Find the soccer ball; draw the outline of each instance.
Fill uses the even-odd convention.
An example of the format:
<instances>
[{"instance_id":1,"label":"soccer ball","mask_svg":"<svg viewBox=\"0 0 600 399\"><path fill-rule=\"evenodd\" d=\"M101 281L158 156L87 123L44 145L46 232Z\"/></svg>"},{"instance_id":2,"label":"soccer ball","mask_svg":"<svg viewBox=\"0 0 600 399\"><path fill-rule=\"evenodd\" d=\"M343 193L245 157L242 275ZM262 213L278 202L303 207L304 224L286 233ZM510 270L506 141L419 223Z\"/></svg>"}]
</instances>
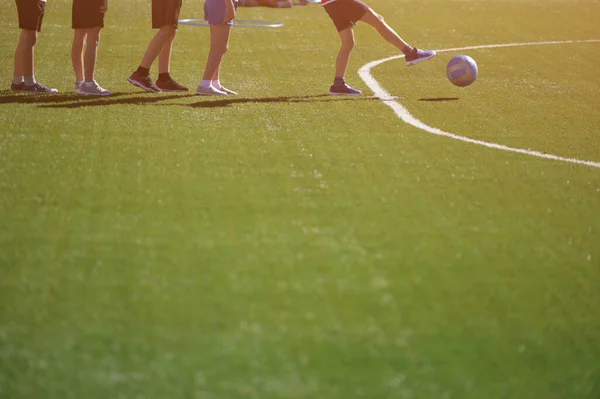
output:
<instances>
[{"instance_id":1,"label":"soccer ball","mask_svg":"<svg viewBox=\"0 0 600 399\"><path fill-rule=\"evenodd\" d=\"M451 83L457 86L463 87L471 84L477 79L478 69L476 62L471 57L463 55L459 55L450 60L447 66L447 76Z\"/></svg>"}]
</instances>

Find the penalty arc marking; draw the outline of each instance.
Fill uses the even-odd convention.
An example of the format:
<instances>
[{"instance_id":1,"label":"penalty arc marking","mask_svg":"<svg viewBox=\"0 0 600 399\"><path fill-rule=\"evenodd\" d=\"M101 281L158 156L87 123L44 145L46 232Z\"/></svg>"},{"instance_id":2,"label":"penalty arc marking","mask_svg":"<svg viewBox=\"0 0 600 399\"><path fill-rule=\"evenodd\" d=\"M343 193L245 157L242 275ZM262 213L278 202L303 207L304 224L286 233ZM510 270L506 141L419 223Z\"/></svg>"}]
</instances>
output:
<instances>
[{"instance_id":1,"label":"penalty arc marking","mask_svg":"<svg viewBox=\"0 0 600 399\"><path fill-rule=\"evenodd\" d=\"M558 161L566 162L600 168L600 162L583 160L572 158L525 149L517 148L495 143L478 140L444 131L426 124L414 117L404 106L394 99L371 74L371 69L386 62L404 57L404 55L399 55L370 62L359 69L358 73L361 78L374 93L376 98L380 99L396 113L396 115L406 123L432 134L448 137L457 140L504 151L512 152ZM498 44L473 46L435 50L439 53L446 52L509 47L564 44L587 43L599 43L600 39L592 39L588 40L552 41Z\"/></svg>"}]
</instances>

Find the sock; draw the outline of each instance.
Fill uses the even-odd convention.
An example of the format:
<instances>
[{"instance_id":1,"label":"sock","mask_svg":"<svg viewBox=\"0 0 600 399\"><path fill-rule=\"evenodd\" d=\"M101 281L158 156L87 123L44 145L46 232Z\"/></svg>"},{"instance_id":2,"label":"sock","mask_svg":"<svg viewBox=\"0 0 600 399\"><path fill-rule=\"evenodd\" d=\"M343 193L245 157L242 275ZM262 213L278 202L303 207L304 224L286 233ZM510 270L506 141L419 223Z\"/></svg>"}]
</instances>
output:
<instances>
[{"instance_id":1,"label":"sock","mask_svg":"<svg viewBox=\"0 0 600 399\"><path fill-rule=\"evenodd\" d=\"M212 80L212 85L216 88L220 90L221 88L222 90L222 87L220 81L221 80Z\"/></svg>"},{"instance_id":2,"label":"sock","mask_svg":"<svg viewBox=\"0 0 600 399\"><path fill-rule=\"evenodd\" d=\"M24 81L24 77L22 76L17 76L13 78L13 84L18 85L23 83Z\"/></svg>"},{"instance_id":3,"label":"sock","mask_svg":"<svg viewBox=\"0 0 600 399\"><path fill-rule=\"evenodd\" d=\"M34 76L24 76L24 83L29 86L33 86L36 82Z\"/></svg>"},{"instance_id":4,"label":"sock","mask_svg":"<svg viewBox=\"0 0 600 399\"><path fill-rule=\"evenodd\" d=\"M411 46L408 46L408 47L402 50L402 52L406 55L407 55L413 51L415 49Z\"/></svg>"},{"instance_id":5,"label":"sock","mask_svg":"<svg viewBox=\"0 0 600 399\"><path fill-rule=\"evenodd\" d=\"M158 80L163 82L167 82L172 79L169 72L164 72L166 73L159 73L158 78Z\"/></svg>"},{"instance_id":6,"label":"sock","mask_svg":"<svg viewBox=\"0 0 600 399\"><path fill-rule=\"evenodd\" d=\"M87 81L83 83L85 84L84 85L87 87L92 87L94 85L94 81L89 82Z\"/></svg>"},{"instance_id":7,"label":"sock","mask_svg":"<svg viewBox=\"0 0 600 399\"><path fill-rule=\"evenodd\" d=\"M81 85L85 82L82 80L77 80L76 78L75 84L77 85Z\"/></svg>"},{"instance_id":8,"label":"sock","mask_svg":"<svg viewBox=\"0 0 600 399\"><path fill-rule=\"evenodd\" d=\"M343 77L335 77L334 82L334 86L341 86L345 84L345 81Z\"/></svg>"},{"instance_id":9,"label":"sock","mask_svg":"<svg viewBox=\"0 0 600 399\"><path fill-rule=\"evenodd\" d=\"M207 88L211 85L212 81L210 80L202 80L200 84L200 87Z\"/></svg>"},{"instance_id":10,"label":"sock","mask_svg":"<svg viewBox=\"0 0 600 399\"><path fill-rule=\"evenodd\" d=\"M136 73L142 76L142 77L146 77L149 76L149 68L145 68L141 66L140 65L136 71Z\"/></svg>"}]
</instances>

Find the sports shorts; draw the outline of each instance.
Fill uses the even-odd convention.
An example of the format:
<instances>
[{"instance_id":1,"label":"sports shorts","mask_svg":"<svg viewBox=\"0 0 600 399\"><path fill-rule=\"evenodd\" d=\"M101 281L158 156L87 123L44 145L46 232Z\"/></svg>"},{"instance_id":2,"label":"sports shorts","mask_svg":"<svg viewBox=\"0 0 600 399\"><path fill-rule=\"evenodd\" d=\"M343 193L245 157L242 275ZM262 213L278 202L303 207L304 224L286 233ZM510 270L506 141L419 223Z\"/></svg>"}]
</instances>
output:
<instances>
[{"instance_id":1,"label":"sports shorts","mask_svg":"<svg viewBox=\"0 0 600 399\"><path fill-rule=\"evenodd\" d=\"M152 0L152 28L159 29L165 26L172 26L177 27L181 8L182 6L182 0Z\"/></svg>"},{"instance_id":2,"label":"sports shorts","mask_svg":"<svg viewBox=\"0 0 600 399\"><path fill-rule=\"evenodd\" d=\"M325 4L324 7L339 32L345 29L353 27L365 14L370 9L367 5L358 0L336 0L336 1Z\"/></svg>"},{"instance_id":3,"label":"sports shorts","mask_svg":"<svg viewBox=\"0 0 600 399\"><path fill-rule=\"evenodd\" d=\"M204 9L204 20L207 21L209 25L224 24L226 9L225 1L221 0L205 0ZM236 11L238 6L238 0L234 0L234 6ZM226 23L231 26L234 22L230 21Z\"/></svg>"},{"instance_id":4,"label":"sports shorts","mask_svg":"<svg viewBox=\"0 0 600 399\"><path fill-rule=\"evenodd\" d=\"M25 30L41 31L42 23L45 11L46 0L16 0L17 10L18 12L19 28Z\"/></svg>"},{"instance_id":5,"label":"sports shorts","mask_svg":"<svg viewBox=\"0 0 600 399\"><path fill-rule=\"evenodd\" d=\"M101 10L104 4L104 0L73 0L72 11L72 29L85 29L98 27L103 28L104 26L104 12Z\"/></svg>"}]
</instances>

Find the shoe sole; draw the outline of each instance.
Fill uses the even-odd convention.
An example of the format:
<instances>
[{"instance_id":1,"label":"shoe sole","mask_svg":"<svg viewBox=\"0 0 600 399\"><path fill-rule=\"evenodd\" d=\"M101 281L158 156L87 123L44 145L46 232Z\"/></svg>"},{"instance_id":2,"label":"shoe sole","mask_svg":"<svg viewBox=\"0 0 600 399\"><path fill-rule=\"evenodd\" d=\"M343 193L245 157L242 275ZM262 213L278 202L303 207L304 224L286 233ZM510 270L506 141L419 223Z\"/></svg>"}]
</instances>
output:
<instances>
[{"instance_id":1,"label":"shoe sole","mask_svg":"<svg viewBox=\"0 0 600 399\"><path fill-rule=\"evenodd\" d=\"M164 92L189 92L189 89L184 89L186 90L182 89L181 90L175 89L164 89L160 88L161 91Z\"/></svg>"},{"instance_id":2,"label":"shoe sole","mask_svg":"<svg viewBox=\"0 0 600 399\"><path fill-rule=\"evenodd\" d=\"M162 91L160 90L157 91L151 88L149 88L143 85L130 77L126 79L128 80L128 82L137 87L142 89L147 92L153 93L157 93Z\"/></svg>"},{"instance_id":3,"label":"shoe sole","mask_svg":"<svg viewBox=\"0 0 600 399\"><path fill-rule=\"evenodd\" d=\"M411 61L407 61L406 64L408 66L413 66L425 61L429 60L435 57L438 54L434 54L432 55L427 57L419 58L415 60Z\"/></svg>"},{"instance_id":4,"label":"shoe sole","mask_svg":"<svg viewBox=\"0 0 600 399\"><path fill-rule=\"evenodd\" d=\"M85 96L91 96L102 97L111 95L113 93L91 93L79 92L75 92L78 94Z\"/></svg>"},{"instance_id":5,"label":"shoe sole","mask_svg":"<svg viewBox=\"0 0 600 399\"><path fill-rule=\"evenodd\" d=\"M338 93L330 92L327 94L334 96L358 96L363 94L361 93Z\"/></svg>"},{"instance_id":6,"label":"shoe sole","mask_svg":"<svg viewBox=\"0 0 600 399\"><path fill-rule=\"evenodd\" d=\"M216 93L200 93L196 92L195 94L197 95L206 96L227 96L227 93L222 94Z\"/></svg>"}]
</instances>

